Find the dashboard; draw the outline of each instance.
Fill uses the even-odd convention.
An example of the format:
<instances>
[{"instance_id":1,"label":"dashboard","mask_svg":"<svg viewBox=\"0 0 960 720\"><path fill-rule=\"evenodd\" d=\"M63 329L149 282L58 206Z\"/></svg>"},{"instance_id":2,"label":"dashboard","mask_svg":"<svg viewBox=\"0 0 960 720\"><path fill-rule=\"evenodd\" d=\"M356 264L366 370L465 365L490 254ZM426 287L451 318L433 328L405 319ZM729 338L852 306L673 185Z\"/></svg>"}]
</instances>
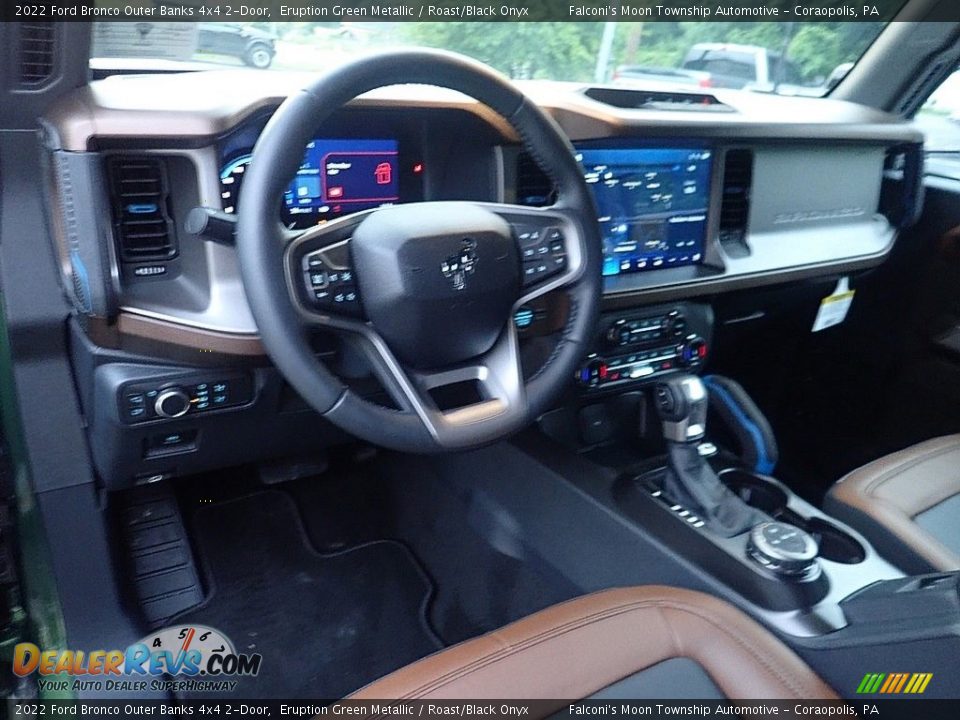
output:
<instances>
[{"instance_id":1,"label":"dashboard","mask_svg":"<svg viewBox=\"0 0 960 720\"><path fill-rule=\"evenodd\" d=\"M618 308L673 301L877 265L890 253L898 228L919 206L918 173L922 137L909 125L884 113L843 102L717 90L709 105L666 96L652 107L642 93L569 84L530 82L521 88L557 121L570 138L596 200L604 251L605 306ZM245 306L234 253L227 247L211 247L184 231L183 220L196 205L235 213L257 139L275 107L304 80L297 74L214 71L162 76L115 76L92 84L50 111L44 122L54 160L53 192L65 195L64 172L89 195L81 204L94 229L109 221L106 235L115 241L105 260L71 270L71 248L86 239L61 237L59 247L71 293L77 275L115 277L103 291L93 282L79 292L92 314L112 318L124 315L133 326L146 319L233 336L256 336L256 328ZM511 128L488 109L456 92L422 86L384 88L355 100L318 129L278 206L278 216L288 228L302 228L387 204L435 200L476 200L542 206L550 204L554 188L522 150ZM145 214L131 217L111 172L125 173L128 159L134 172L148 172L161 189L155 203L137 204ZM156 245L127 231L130 224L148 222L167 238ZM899 191L888 192L889 180L902 179ZM87 223L71 223L81 235Z\"/></svg>"},{"instance_id":2,"label":"dashboard","mask_svg":"<svg viewBox=\"0 0 960 720\"><path fill-rule=\"evenodd\" d=\"M161 473L182 474L258 457L266 432L271 453L304 453L327 427L303 414L304 407L270 368L242 287L236 251L227 239L193 234L185 221L196 206L236 214L258 138L276 107L303 84L304 76L237 70L153 76L117 76L94 82L50 109L43 121L55 248L62 268L64 290L83 322L74 327L75 360L99 473L116 487ZM711 302L720 294L856 272L877 266L890 255L900 228L910 224L920 210L922 137L912 126L884 113L842 102L717 90L710 105L683 101L682 92L651 105L640 92L531 81L521 88L566 132L596 202L604 259L604 293L595 349L576 376L583 396L619 391L678 368L697 368L709 360L712 332ZM549 207L557 192L502 119L466 96L436 88L404 85L363 95L319 126L277 204L277 220L296 230L389 204L452 199ZM569 311L565 294L557 291L520 308L513 320L531 368L548 355ZM379 392L354 350L322 333L314 338L316 350L335 371L369 396ZM165 402L155 414L140 410L165 394Z\"/></svg>"}]
</instances>

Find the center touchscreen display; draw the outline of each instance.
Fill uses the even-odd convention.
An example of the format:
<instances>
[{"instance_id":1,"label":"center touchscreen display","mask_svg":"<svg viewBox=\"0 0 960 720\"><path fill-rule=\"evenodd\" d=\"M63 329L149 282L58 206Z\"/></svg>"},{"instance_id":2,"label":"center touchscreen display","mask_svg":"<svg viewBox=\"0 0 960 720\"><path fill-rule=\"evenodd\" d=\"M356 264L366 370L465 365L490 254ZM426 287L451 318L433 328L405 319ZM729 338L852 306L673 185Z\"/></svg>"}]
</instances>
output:
<instances>
[{"instance_id":1,"label":"center touchscreen display","mask_svg":"<svg viewBox=\"0 0 960 720\"><path fill-rule=\"evenodd\" d=\"M307 145L304 161L284 196L284 211L289 216L310 216L303 225L309 225L321 220L397 202L399 198L398 142L391 139L316 139Z\"/></svg>"},{"instance_id":2,"label":"center touchscreen display","mask_svg":"<svg viewBox=\"0 0 960 720\"><path fill-rule=\"evenodd\" d=\"M626 273L697 264L703 259L710 191L712 152L704 148L581 148L576 156L583 166L586 181L595 194L604 249L604 276Z\"/></svg>"}]
</instances>

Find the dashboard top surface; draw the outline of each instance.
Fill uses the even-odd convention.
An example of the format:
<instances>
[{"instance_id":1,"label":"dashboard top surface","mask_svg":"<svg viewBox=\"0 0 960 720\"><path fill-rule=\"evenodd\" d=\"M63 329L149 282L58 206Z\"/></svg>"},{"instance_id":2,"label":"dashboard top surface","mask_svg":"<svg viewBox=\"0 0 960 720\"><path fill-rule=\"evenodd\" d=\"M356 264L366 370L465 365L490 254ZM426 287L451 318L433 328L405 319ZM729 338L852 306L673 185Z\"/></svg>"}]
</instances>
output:
<instances>
[{"instance_id":1,"label":"dashboard top surface","mask_svg":"<svg viewBox=\"0 0 960 720\"><path fill-rule=\"evenodd\" d=\"M46 120L60 148L76 151L88 150L93 138L202 138L219 136L259 111L271 109L316 78L312 74L239 70L221 70L170 74L113 76L77 90L47 113ZM711 91L718 101L729 107L729 112L655 108L629 109L610 105L586 96L589 85L548 81L526 81L516 83L534 102L554 116L572 140L632 135L659 135L694 134L705 137L743 137L826 138L891 142L921 142L922 134L906 122L892 115L843 101L779 96L732 90ZM483 118L509 141L516 137L503 120L476 101L460 93L432 86L407 85L382 88L362 95L353 102L354 107L391 108L449 108L466 110ZM150 120L149 130L145 132L143 121Z\"/></svg>"}]
</instances>

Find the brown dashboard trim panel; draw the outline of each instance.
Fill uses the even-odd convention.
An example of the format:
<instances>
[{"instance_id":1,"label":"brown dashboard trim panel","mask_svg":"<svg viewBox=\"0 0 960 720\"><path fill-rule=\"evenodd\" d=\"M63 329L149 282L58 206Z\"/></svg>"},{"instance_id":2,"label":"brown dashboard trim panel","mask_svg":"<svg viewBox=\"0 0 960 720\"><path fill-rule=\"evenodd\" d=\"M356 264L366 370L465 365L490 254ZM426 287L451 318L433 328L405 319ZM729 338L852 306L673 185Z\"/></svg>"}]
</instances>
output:
<instances>
[{"instance_id":1,"label":"brown dashboard trim panel","mask_svg":"<svg viewBox=\"0 0 960 720\"><path fill-rule=\"evenodd\" d=\"M121 312L117 319L117 330L120 335L188 348L198 351L224 355L253 356L260 357L266 356L266 351L258 336L226 333L179 324L126 312Z\"/></svg>"}]
</instances>

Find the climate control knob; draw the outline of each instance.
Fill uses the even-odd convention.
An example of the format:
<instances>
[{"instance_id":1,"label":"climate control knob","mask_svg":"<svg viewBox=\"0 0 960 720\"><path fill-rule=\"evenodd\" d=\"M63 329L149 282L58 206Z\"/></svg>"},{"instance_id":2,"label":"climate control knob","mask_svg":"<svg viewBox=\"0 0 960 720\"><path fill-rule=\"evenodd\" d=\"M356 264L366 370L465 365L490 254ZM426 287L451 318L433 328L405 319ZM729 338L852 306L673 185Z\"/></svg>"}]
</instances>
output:
<instances>
[{"instance_id":1,"label":"climate control knob","mask_svg":"<svg viewBox=\"0 0 960 720\"><path fill-rule=\"evenodd\" d=\"M155 412L160 416L166 418L175 418L180 417L186 414L190 408L191 399L188 393L180 387L171 387L160 391L155 401L154 406Z\"/></svg>"},{"instance_id":2,"label":"climate control knob","mask_svg":"<svg viewBox=\"0 0 960 720\"><path fill-rule=\"evenodd\" d=\"M701 337L696 335L692 335L687 338L682 347L681 352L681 362L688 367L696 367L703 363L706 359L708 352L707 342Z\"/></svg>"}]
</instances>

